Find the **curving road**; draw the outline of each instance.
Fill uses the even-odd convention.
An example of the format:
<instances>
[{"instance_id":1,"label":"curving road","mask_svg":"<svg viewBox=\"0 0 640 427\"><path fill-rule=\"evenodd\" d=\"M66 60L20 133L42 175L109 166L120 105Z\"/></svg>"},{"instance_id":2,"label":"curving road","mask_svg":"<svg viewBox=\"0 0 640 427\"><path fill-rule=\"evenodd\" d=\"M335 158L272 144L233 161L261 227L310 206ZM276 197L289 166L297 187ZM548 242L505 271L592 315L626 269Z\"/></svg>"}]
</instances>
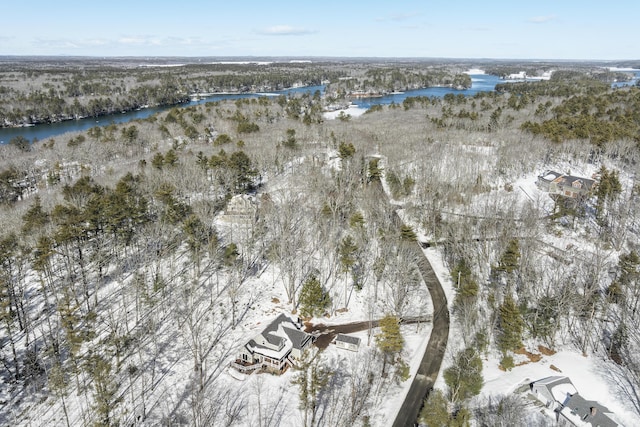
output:
<instances>
[{"instance_id":1,"label":"curving road","mask_svg":"<svg viewBox=\"0 0 640 427\"><path fill-rule=\"evenodd\" d=\"M447 346L450 320L446 296L442 287L431 265L421 249L421 245L418 241L410 247L415 251L416 259L420 259L418 266L423 279L426 284L430 294L434 308L433 319L433 328L424 354L417 373L413 380L408 393L393 424L394 427L402 427L415 425L424 400L430 392L439 373Z\"/></svg>"},{"instance_id":2,"label":"curving road","mask_svg":"<svg viewBox=\"0 0 640 427\"><path fill-rule=\"evenodd\" d=\"M447 346L450 322L447 299L441 284L430 263L422 251L422 247L428 247L428 244L416 241L408 245L413 252L414 259L418 259L418 268L431 296L433 307L433 326L430 337L419 367L404 401L392 426L394 427L416 426L419 413L425 399L431 391L438 376ZM337 333L347 333L367 329L371 324L367 321L344 325L308 325L307 333L314 331L320 334L316 344L327 346ZM378 184L382 202L386 198L382 186ZM396 224L399 228L403 224L396 212L395 219ZM373 321L372 327L377 326L377 321ZM409 319L404 319L405 323Z\"/></svg>"},{"instance_id":3,"label":"curving road","mask_svg":"<svg viewBox=\"0 0 640 427\"><path fill-rule=\"evenodd\" d=\"M417 419L424 401L431 391L438 376L447 346L450 322L447 299L441 284L430 263L421 249L429 246L417 240L409 246L413 253L414 259L419 259L418 265L421 276L427 287L431 297L433 306L433 328L426 348L419 367L404 401L393 424L393 427L403 427L417 425ZM404 225L401 218L396 210L395 222L398 227ZM387 196L380 183L378 186L383 195ZM381 197L380 200L390 200L385 197Z\"/></svg>"}]
</instances>

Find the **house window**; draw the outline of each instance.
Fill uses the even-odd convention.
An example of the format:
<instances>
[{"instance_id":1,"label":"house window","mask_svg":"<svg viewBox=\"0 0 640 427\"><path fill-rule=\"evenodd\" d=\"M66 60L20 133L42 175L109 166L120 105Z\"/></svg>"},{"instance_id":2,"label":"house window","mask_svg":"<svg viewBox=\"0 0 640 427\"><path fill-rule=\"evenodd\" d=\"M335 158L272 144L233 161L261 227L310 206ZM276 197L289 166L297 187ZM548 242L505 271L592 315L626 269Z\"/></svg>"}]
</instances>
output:
<instances>
[{"instance_id":1,"label":"house window","mask_svg":"<svg viewBox=\"0 0 640 427\"><path fill-rule=\"evenodd\" d=\"M242 356L242 360L247 361L248 359L248 358L247 354L244 354L243 352Z\"/></svg>"}]
</instances>

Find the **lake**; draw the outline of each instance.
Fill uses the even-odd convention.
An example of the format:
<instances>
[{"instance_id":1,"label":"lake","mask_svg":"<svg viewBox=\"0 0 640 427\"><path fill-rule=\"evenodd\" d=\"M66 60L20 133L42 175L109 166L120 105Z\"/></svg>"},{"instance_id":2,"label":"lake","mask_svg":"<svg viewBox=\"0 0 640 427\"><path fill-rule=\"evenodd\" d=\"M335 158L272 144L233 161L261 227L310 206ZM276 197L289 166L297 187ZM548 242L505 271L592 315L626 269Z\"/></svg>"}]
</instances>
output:
<instances>
[{"instance_id":1,"label":"lake","mask_svg":"<svg viewBox=\"0 0 640 427\"><path fill-rule=\"evenodd\" d=\"M217 94L182 104L171 106L155 107L94 118L88 118L17 128L0 128L0 143L7 143L12 139L18 136L22 136L32 142L36 140L41 141L70 132L76 132L85 131L96 126L104 126L114 123L126 123L133 120L146 118L156 113L168 110L176 107L180 108L223 100L231 100L247 98L255 98L261 96L277 96L308 92L312 95L317 91L324 93L325 85L294 88L268 93ZM363 108L369 108L373 105L381 104L385 105L393 103L400 104L408 97L424 96L431 97L442 97L449 93L471 96L484 91L494 91L496 84L502 82L498 76L483 74L471 75L472 81L472 87L464 90L458 90L446 87L437 87L407 91L402 93L395 93L381 97L356 99L353 103Z\"/></svg>"},{"instance_id":2,"label":"lake","mask_svg":"<svg viewBox=\"0 0 640 427\"><path fill-rule=\"evenodd\" d=\"M434 87L407 91L402 93L395 93L380 97L356 99L352 102L362 108L369 108L374 105L385 105L393 103L400 104L407 98L420 96L429 97L443 97L447 94L461 94L467 96L473 96L479 92L494 91L496 85L504 81L497 76L485 74L470 74L472 81L472 87L468 89L458 90L447 87Z\"/></svg>"}]
</instances>

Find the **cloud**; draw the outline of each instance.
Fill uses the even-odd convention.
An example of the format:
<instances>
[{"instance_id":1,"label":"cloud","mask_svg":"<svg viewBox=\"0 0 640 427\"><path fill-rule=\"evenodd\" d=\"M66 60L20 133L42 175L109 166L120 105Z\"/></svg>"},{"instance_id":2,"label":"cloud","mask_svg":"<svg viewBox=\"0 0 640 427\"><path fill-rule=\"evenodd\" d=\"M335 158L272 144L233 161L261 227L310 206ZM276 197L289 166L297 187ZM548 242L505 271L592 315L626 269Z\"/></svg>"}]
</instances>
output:
<instances>
[{"instance_id":1,"label":"cloud","mask_svg":"<svg viewBox=\"0 0 640 427\"><path fill-rule=\"evenodd\" d=\"M532 17L527 20L527 22L532 23L540 24L545 23L552 21L556 19L556 15L548 15L546 16L538 16Z\"/></svg>"},{"instance_id":2,"label":"cloud","mask_svg":"<svg viewBox=\"0 0 640 427\"><path fill-rule=\"evenodd\" d=\"M292 35L301 35L312 34L316 32L316 31L308 29L302 28L293 27L288 25L277 25L258 30L258 34L267 35L285 36Z\"/></svg>"},{"instance_id":3,"label":"cloud","mask_svg":"<svg viewBox=\"0 0 640 427\"><path fill-rule=\"evenodd\" d=\"M108 40L104 39L89 39L79 42L79 44L86 46L105 46L111 44L112 42Z\"/></svg>"},{"instance_id":4,"label":"cloud","mask_svg":"<svg viewBox=\"0 0 640 427\"><path fill-rule=\"evenodd\" d=\"M133 49L156 49L160 48L175 49L193 49L202 48L213 49L219 46L204 41L197 37L161 37L153 35L124 35L117 38L111 39L100 38L74 39L67 38L53 39L37 38L33 40L33 45L50 50L65 50L93 52L97 49L119 52L130 51Z\"/></svg>"},{"instance_id":5,"label":"cloud","mask_svg":"<svg viewBox=\"0 0 640 427\"><path fill-rule=\"evenodd\" d=\"M200 45L204 44L203 40L198 37L189 37L185 38L181 37L168 37L163 40L163 43L173 45L187 46L196 45Z\"/></svg>"},{"instance_id":6,"label":"cloud","mask_svg":"<svg viewBox=\"0 0 640 427\"><path fill-rule=\"evenodd\" d=\"M34 41L34 45L41 47L52 48L58 49L63 48L76 49L81 47L80 43L67 39L48 39L36 38Z\"/></svg>"},{"instance_id":7,"label":"cloud","mask_svg":"<svg viewBox=\"0 0 640 427\"><path fill-rule=\"evenodd\" d=\"M117 43L122 45L145 46L157 46L163 44L161 40L153 36L149 36L139 35L137 36L124 36L118 39Z\"/></svg>"}]
</instances>

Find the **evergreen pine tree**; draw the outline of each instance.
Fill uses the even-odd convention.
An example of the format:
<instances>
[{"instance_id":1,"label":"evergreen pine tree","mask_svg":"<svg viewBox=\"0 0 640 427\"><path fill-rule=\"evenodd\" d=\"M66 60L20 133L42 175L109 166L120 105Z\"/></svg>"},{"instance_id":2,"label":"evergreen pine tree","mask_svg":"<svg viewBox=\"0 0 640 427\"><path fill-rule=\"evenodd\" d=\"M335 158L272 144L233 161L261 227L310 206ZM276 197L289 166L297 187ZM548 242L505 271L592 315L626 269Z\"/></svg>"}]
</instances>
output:
<instances>
[{"instance_id":1,"label":"evergreen pine tree","mask_svg":"<svg viewBox=\"0 0 640 427\"><path fill-rule=\"evenodd\" d=\"M356 262L355 255L358 249L357 245L356 245L351 236L346 236L340 244L339 249L340 260L343 268L343 272L349 272L353 266Z\"/></svg>"},{"instance_id":2,"label":"evergreen pine tree","mask_svg":"<svg viewBox=\"0 0 640 427\"><path fill-rule=\"evenodd\" d=\"M356 150L353 144L351 143L346 144L348 143L341 142L339 145L339 155L341 159L346 159L351 158L355 154Z\"/></svg>"},{"instance_id":3,"label":"evergreen pine tree","mask_svg":"<svg viewBox=\"0 0 640 427\"><path fill-rule=\"evenodd\" d=\"M462 306L464 302L474 302L479 291L479 286L473 277L471 269L464 258L461 258L459 262L455 266L451 272L451 276L456 290L455 305L458 307Z\"/></svg>"},{"instance_id":4,"label":"evergreen pine tree","mask_svg":"<svg viewBox=\"0 0 640 427\"><path fill-rule=\"evenodd\" d=\"M417 240L417 236L413 229L410 226L406 225L402 225L400 233L400 237L404 240L412 241L416 241Z\"/></svg>"},{"instance_id":5,"label":"evergreen pine tree","mask_svg":"<svg viewBox=\"0 0 640 427\"><path fill-rule=\"evenodd\" d=\"M504 353L516 350L522 346L522 336L524 324L521 314L515 302L511 296L507 295L499 309L499 325L498 348Z\"/></svg>"},{"instance_id":6,"label":"evergreen pine tree","mask_svg":"<svg viewBox=\"0 0 640 427\"><path fill-rule=\"evenodd\" d=\"M479 394L483 384L482 367L482 361L474 348L470 347L459 352L456 356L453 365L445 370L443 375L446 383L449 388L450 398L452 402L459 402Z\"/></svg>"},{"instance_id":7,"label":"evergreen pine tree","mask_svg":"<svg viewBox=\"0 0 640 427\"><path fill-rule=\"evenodd\" d=\"M375 158L370 160L368 167L369 177L369 181L377 181L379 182L382 176L382 170L379 166L379 160L381 159Z\"/></svg>"},{"instance_id":8,"label":"evergreen pine tree","mask_svg":"<svg viewBox=\"0 0 640 427\"><path fill-rule=\"evenodd\" d=\"M152 166L159 170L163 168L164 162L164 157L161 152L157 152L152 159Z\"/></svg>"},{"instance_id":9,"label":"evergreen pine tree","mask_svg":"<svg viewBox=\"0 0 640 427\"><path fill-rule=\"evenodd\" d=\"M598 219L602 221L607 204L614 200L621 193L622 188L617 171L610 171L603 165L598 172L599 180L597 184L595 193L596 197L596 215Z\"/></svg>"},{"instance_id":10,"label":"evergreen pine tree","mask_svg":"<svg viewBox=\"0 0 640 427\"><path fill-rule=\"evenodd\" d=\"M116 396L118 389L118 385L115 380L115 376L112 370L112 366L110 361L99 355L94 354L88 357L85 367L87 371L92 377L94 389L94 408L99 418L94 425L102 427L117 425L117 420L112 419L113 411L118 402Z\"/></svg>"},{"instance_id":11,"label":"evergreen pine tree","mask_svg":"<svg viewBox=\"0 0 640 427\"><path fill-rule=\"evenodd\" d=\"M324 291L320 282L316 277L312 276L307 280L303 284L298 301L300 305L300 312L303 317L309 317L320 316L324 314L331 304L331 300L328 293Z\"/></svg>"},{"instance_id":12,"label":"evergreen pine tree","mask_svg":"<svg viewBox=\"0 0 640 427\"><path fill-rule=\"evenodd\" d=\"M448 426L450 421L450 415L448 409L448 403L443 392L437 389L435 389L430 392L428 397L425 400L422 408L420 412L418 421L422 424L432 427Z\"/></svg>"},{"instance_id":13,"label":"evergreen pine tree","mask_svg":"<svg viewBox=\"0 0 640 427\"><path fill-rule=\"evenodd\" d=\"M498 271L502 271L507 273L511 273L519 268L520 251L519 244L517 239L513 239L509 241L509 242L505 251L502 255L497 269Z\"/></svg>"},{"instance_id":14,"label":"evergreen pine tree","mask_svg":"<svg viewBox=\"0 0 640 427\"><path fill-rule=\"evenodd\" d=\"M33 204L22 217L23 222L22 231L25 233L30 233L30 232L41 228L49 222L49 214L42 207L40 197L36 196Z\"/></svg>"},{"instance_id":15,"label":"evergreen pine tree","mask_svg":"<svg viewBox=\"0 0 640 427\"><path fill-rule=\"evenodd\" d=\"M48 384L49 388L61 401L66 422L67 427L71 425L69 420L65 397L67 394L67 385L68 379L62 366L57 362L49 369L48 376Z\"/></svg>"},{"instance_id":16,"label":"evergreen pine tree","mask_svg":"<svg viewBox=\"0 0 640 427\"><path fill-rule=\"evenodd\" d=\"M392 315L388 315L380 320L379 324L381 331L380 333L376 335L376 342L380 351L384 354L382 374L384 376L386 372L386 366L390 358L391 358L402 351L404 344L404 340L400 330L400 322L398 318Z\"/></svg>"}]
</instances>

